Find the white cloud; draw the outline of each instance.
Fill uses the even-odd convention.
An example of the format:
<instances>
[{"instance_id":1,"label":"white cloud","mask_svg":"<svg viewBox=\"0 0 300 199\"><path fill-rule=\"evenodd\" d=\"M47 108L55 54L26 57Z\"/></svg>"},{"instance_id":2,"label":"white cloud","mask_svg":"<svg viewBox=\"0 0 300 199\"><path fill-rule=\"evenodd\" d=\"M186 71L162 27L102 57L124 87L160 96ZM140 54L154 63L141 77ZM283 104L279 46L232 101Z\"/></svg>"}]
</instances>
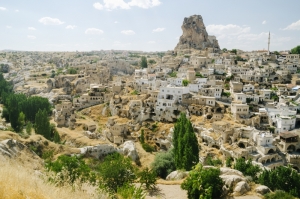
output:
<instances>
[{"instance_id":1,"label":"white cloud","mask_svg":"<svg viewBox=\"0 0 300 199\"><path fill-rule=\"evenodd\" d=\"M240 34L249 32L251 28L246 26L244 27L243 27L236 25L232 24L224 25L216 25L212 24L214 25L209 25L207 26L207 30L210 36L211 35L221 36L228 35L238 35Z\"/></svg>"},{"instance_id":2,"label":"white cloud","mask_svg":"<svg viewBox=\"0 0 300 199\"><path fill-rule=\"evenodd\" d=\"M158 6L162 3L158 0L132 0L127 4L130 6L135 6L146 9L157 6Z\"/></svg>"},{"instance_id":3,"label":"white cloud","mask_svg":"<svg viewBox=\"0 0 300 199\"><path fill-rule=\"evenodd\" d=\"M0 10L4 11L7 10L5 7L0 7Z\"/></svg>"},{"instance_id":4,"label":"white cloud","mask_svg":"<svg viewBox=\"0 0 300 199\"><path fill-rule=\"evenodd\" d=\"M17 10L16 8L15 12L19 12L18 8Z\"/></svg>"},{"instance_id":5,"label":"white cloud","mask_svg":"<svg viewBox=\"0 0 300 199\"><path fill-rule=\"evenodd\" d=\"M116 24L120 22L116 21L114 23Z\"/></svg>"},{"instance_id":6,"label":"white cloud","mask_svg":"<svg viewBox=\"0 0 300 199\"><path fill-rule=\"evenodd\" d=\"M74 29L78 26L73 25L70 25L66 26L66 29Z\"/></svg>"},{"instance_id":7,"label":"white cloud","mask_svg":"<svg viewBox=\"0 0 300 199\"><path fill-rule=\"evenodd\" d=\"M160 0L131 0L131 1L127 3L123 0L103 0L103 2L102 4L98 2L94 3L93 6L95 9L102 10L106 9L106 10L110 11L116 9L129 9L134 6L146 9L153 7L158 6L161 4Z\"/></svg>"},{"instance_id":8,"label":"white cloud","mask_svg":"<svg viewBox=\"0 0 300 199\"><path fill-rule=\"evenodd\" d=\"M36 39L36 37L32 35L27 35L28 40L29 39L33 39L32 40Z\"/></svg>"},{"instance_id":9,"label":"white cloud","mask_svg":"<svg viewBox=\"0 0 300 199\"><path fill-rule=\"evenodd\" d=\"M300 30L300 20L298 20L298 21L293 23L289 25L285 28L282 30Z\"/></svg>"},{"instance_id":10,"label":"white cloud","mask_svg":"<svg viewBox=\"0 0 300 199\"><path fill-rule=\"evenodd\" d=\"M37 30L33 27L28 27L28 30Z\"/></svg>"},{"instance_id":11,"label":"white cloud","mask_svg":"<svg viewBox=\"0 0 300 199\"><path fill-rule=\"evenodd\" d=\"M123 34L128 35L133 35L136 33L132 30L124 30L120 32Z\"/></svg>"},{"instance_id":12,"label":"white cloud","mask_svg":"<svg viewBox=\"0 0 300 199\"><path fill-rule=\"evenodd\" d=\"M267 21L265 19L262 23L263 25L267 23Z\"/></svg>"},{"instance_id":13,"label":"white cloud","mask_svg":"<svg viewBox=\"0 0 300 199\"><path fill-rule=\"evenodd\" d=\"M165 30L165 28L157 28L152 31L154 32L161 32Z\"/></svg>"},{"instance_id":14,"label":"white cloud","mask_svg":"<svg viewBox=\"0 0 300 199\"><path fill-rule=\"evenodd\" d=\"M61 21L58 19L58 18L44 17L40 19L39 22L45 25L60 25L65 23Z\"/></svg>"},{"instance_id":15,"label":"white cloud","mask_svg":"<svg viewBox=\"0 0 300 199\"><path fill-rule=\"evenodd\" d=\"M99 10L103 10L103 8L104 8L102 4L98 2L94 3L93 6L94 8Z\"/></svg>"},{"instance_id":16,"label":"white cloud","mask_svg":"<svg viewBox=\"0 0 300 199\"><path fill-rule=\"evenodd\" d=\"M113 10L114 9L130 9L130 6L122 0L103 0L103 6L101 3L97 2L93 4L93 7L96 9L101 10L105 9L109 11Z\"/></svg>"},{"instance_id":17,"label":"white cloud","mask_svg":"<svg viewBox=\"0 0 300 199\"><path fill-rule=\"evenodd\" d=\"M148 41L148 44L155 44L157 42L153 41Z\"/></svg>"},{"instance_id":18,"label":"white cloud","mask_svg":"<svg viewBox=\"0 0 300 199\"><path fill-rule=\"evenodd\" d=\"M269 33L267 32L263 32L259 34L242 34L237 37L238 40L242 40L255 41L259 40L263 39L261 40L266 40L268 37Z\"/></svg>"},{"instance_id":19,"label":"white cloud","mask_svg":"<svg viewBox=\"0 0 300 199\"><path fill-rule=\"evenodd\" d=\"M88 28L85 32L85 34L95 35L99 35L104 33L102 30L94 28Z\"/></svg>"},{"instance_id":20,"label":"white cloud","mask_svg":"<svg viewBox=\"0 0 300 199\"><path fill-rule=\"evenodd\" d=\"M11 29L13 27L11 26L6 26L7 29Z\"/></svg>"}]
</instances>

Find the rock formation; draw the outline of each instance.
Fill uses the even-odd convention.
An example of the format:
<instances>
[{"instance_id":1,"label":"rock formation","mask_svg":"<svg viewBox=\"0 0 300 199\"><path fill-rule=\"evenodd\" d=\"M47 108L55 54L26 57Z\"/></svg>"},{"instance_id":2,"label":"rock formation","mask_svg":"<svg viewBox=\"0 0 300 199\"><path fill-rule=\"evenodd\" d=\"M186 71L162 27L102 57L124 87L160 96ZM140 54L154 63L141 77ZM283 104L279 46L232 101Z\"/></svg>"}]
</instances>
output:
<instances>
[{"instance_id":1,"label":"rock formation","mask_svg":"<svg viewBox=\"0 0 300 199\"><path fill-rule=\"evenodd\" d=\"M201 15L194 15L187 18L184 18L183 25L181 26L183 33L174 51L177 52L189 49L205 50L207 48L214 48L215 50L219 50L219 46L218 42L214 36L209 36L207 32Z\"/></svg>"}]
</instances>

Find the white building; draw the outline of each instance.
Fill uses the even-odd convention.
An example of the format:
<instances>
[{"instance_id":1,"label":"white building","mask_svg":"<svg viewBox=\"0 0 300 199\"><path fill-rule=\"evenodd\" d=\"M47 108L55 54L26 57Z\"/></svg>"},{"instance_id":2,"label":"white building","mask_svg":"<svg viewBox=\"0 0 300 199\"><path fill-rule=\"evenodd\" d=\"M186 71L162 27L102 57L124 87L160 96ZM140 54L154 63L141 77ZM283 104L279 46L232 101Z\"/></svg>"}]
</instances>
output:
<instances>
[{"instance_id":1,"label":"white building","mask_svg":"<svg viewBox=\"0 0 300 199\"><path fill-rule=\"evenodd\" d=\"M189 93L189 88L187 87L178 87L167 85L169 86L163 87L161 87L159 93L157 97L156 110L160 110L162 111L166 109L168 107L176 107L175 103L181 103L182 101L182 95L185 94Z\"/></svg>"}]
</instances>

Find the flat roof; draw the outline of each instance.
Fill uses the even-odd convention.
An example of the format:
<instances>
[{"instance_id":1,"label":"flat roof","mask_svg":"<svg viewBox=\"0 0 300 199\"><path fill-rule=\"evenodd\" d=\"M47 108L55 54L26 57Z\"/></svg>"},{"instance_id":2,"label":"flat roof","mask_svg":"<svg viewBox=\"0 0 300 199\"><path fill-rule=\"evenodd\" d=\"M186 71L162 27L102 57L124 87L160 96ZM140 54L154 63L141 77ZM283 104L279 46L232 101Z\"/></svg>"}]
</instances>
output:
<instances>
[{"instance_id":1,"label":"flat roof","mask_svg":"<svg viewBox=\"0 0 300 199\"><path fill-rule=\"evenodd\" d=\"M281 135L279 136L285 139L295 137L299 136L298 135L294 133L290 132L285 132L278 134Z\"/></svg>"}]
</instances>

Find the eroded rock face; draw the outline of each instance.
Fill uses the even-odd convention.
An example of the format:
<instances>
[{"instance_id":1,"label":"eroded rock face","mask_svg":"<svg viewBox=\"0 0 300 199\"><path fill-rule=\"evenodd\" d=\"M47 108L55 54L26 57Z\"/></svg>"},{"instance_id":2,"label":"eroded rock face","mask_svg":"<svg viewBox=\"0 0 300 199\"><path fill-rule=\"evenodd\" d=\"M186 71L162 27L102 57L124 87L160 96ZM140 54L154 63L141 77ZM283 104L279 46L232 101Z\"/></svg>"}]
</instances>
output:
<instances>
[{"instance_id":1,"label":"eroded rock face","mask_svg":"<svg viewBox=\"0 0 300 199\"><path fill-rule=\"evenodd\" d=\"M179 42L175 48L175 52L186 49L192 49L203 50L206 48L218 48L219 50L219 46L217 40L213 39L213 37L209 36L206 30L206 28L203 22L203 19L201 15L194 15L187 18L184 18L183 25L181 26L183 33L181 37L180 38Z\"/></svg>"}]
</instances>

